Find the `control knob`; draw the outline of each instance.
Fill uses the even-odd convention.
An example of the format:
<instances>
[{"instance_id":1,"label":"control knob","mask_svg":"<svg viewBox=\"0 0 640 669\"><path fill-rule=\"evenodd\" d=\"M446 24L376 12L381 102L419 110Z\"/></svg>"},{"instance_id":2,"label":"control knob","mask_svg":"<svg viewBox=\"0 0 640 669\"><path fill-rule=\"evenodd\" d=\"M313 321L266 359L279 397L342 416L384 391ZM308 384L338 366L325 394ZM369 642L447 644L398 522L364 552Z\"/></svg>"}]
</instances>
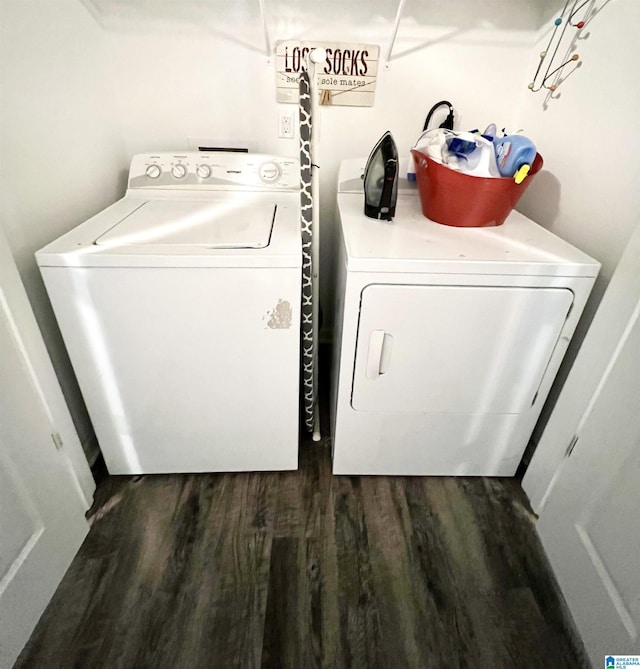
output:
<instances>
[{"instance_id":1,"label":"control knob","mask_svg":"<svg viewBox=\"0 0 640 669\"><path fill-rule=\"evenodd\" d=\"M197 176L203 179L205 179L211 176L212 171L210 166L206 164L199 164L196 169Z\"/></svg>"},{"instance_id":2,"label":"control knob","mask_svg":"<svg viewBox=\"0 0 640 669\"><path fill-rule=\"evenodd\" d=\"M181 163L178 163L172 167L171 173L173 177L177 179L181 179L186 176L188 171L187 166Z\"/></svg>"},{"instance_id":3,"label":"control knob","mask_svg":"<svg viewBox=\"0 0 640 669\"><path fill-rule=\"evenodd\" d=\"M277 182L281 175L281 168L277 163L272 161L268 161L261 164L259 168L259 176L261 180L265 183L270 184Z\"/></svg>"},{"instance_id":4,"label":"control knob","mask_svg":"<svg viewBox=\"0 0 640 669\"><path fill-rule=\"evenodd\" d=\"M150 178L155 179L160 176L162 171L159 165L155 164L150 164L152 165L147 166L145 174Z\"/></svg>"}]
</instances>

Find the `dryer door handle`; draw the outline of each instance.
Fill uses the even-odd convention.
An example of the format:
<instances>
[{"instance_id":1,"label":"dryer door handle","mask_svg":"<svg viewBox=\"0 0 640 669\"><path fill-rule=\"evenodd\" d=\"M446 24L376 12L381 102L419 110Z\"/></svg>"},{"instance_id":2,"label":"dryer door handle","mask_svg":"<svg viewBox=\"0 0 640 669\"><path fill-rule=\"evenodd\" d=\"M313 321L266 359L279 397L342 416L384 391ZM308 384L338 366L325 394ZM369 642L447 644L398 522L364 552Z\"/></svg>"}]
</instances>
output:
<instances>
[{"instance_id":1,"label":"dryer door handle","mask_svg":"<svg viewBox=\"0 0 640 669\"><path fill-rule=\"evenodd\" d=\"M393 338L391 334L387 333L383 330L374 330L370 332L369 341L369 345L366 366L366 377L372 379L376 379L387 372L390 364Z\"/></svg>"}]
</instances>

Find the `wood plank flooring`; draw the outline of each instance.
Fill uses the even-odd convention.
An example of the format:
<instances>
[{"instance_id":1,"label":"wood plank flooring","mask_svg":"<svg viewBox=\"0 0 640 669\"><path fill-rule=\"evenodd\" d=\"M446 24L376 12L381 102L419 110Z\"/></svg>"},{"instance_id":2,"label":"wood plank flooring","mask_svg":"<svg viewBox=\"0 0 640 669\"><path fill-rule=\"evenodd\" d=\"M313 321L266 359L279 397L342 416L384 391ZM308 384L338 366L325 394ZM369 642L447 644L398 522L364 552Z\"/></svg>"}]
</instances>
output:
<instances>
[{"instance_id":1,"label":"wood plank flooring","mask_svg":"<svg viewBox=\"0 0 640 669\"><path fill-rule=\"evenodd\" d=\"M100 483L91 517L92 529L16 665L20 669L196 669L248 667L308 669L317 668L387 668L510 669L587 667L542 552L524 497L516 480L472 478L332 477L329 444L318 446L303 438L299 468L297 472L111 477Z\"/></svg>"}]
</instances>

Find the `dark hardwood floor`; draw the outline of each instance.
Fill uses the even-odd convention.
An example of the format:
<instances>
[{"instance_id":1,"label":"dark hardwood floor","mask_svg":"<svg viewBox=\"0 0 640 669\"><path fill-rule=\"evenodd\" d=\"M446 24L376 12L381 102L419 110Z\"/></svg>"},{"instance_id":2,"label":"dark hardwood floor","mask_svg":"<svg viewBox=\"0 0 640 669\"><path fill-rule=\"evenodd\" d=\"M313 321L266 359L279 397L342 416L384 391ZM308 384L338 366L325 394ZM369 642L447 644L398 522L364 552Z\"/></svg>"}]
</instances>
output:
<instances>
[{"instance_id":1,"label":"dark hardwood floor","mask_svg":"<svg viewBox=\"0 0 640 669\"><path fill-rule=\"evenodd\" d=\"M91 514L92 529L18 661L19 669L196 669L246 667L310 669L315 667L521 669L587 667L579 641L574 637L535 532L533 518L516 480L472 478L332 477L328 439L319 446L303 438L298 472L126 477L107 477L99 486Z\"/></svg>"}]
</instances>

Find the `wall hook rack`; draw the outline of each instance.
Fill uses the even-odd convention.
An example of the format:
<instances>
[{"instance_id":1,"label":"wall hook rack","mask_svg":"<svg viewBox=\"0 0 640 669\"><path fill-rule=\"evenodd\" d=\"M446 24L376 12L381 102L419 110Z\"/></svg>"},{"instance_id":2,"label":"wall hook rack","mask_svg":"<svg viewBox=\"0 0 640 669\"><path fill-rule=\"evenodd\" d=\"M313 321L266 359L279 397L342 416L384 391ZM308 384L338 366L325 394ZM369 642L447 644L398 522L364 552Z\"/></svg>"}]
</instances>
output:
<instances>
[{"instance_id":1,"label":"wall hook rack","mask_svg":"<svg viewBox=\"0 0 640 669\"><path fill-rule=\"evenodd\" d=\"M569 63L574 63L576 68L580 66L580 57L578 52L566 57L564 61L558 65L558 51L566 36L568 28L577 30L566 52L567 54L571 51L580 32L587 25L595 0L566 0L562 13L554 20L554 27L547 46L540 54L540 59L532 81L528 86L529 90L535 93L545 89L552 93L556 91L560 82L560 73ZM590 6L584 11L583 19L576 20L586 5ZM543 68L546 62L546 69Z\"/></svg>"}]
</instances>

